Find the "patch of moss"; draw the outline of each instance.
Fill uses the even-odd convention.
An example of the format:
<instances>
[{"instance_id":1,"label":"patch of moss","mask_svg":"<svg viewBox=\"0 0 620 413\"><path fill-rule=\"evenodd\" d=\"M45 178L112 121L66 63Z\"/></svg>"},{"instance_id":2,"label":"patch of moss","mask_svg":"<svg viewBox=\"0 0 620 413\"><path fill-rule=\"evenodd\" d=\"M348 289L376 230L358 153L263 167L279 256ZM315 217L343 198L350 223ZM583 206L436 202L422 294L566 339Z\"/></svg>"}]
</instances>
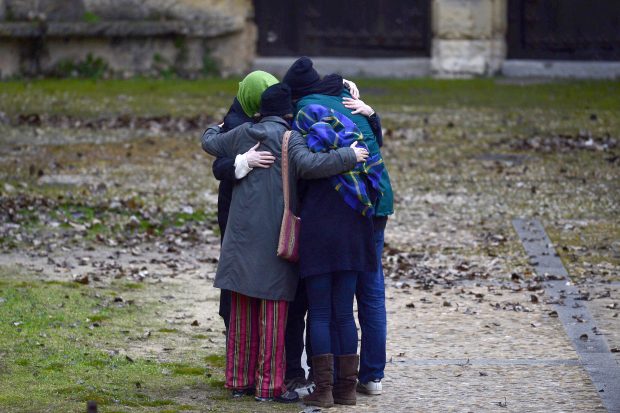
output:
<instances>
[{"instance_id":1,"label":"patch of moss","mask_svg":"<svg viewBox=\"0 0 620 413\"><path fill-rule=\"evenodd\" d=\"M88 23L97 23L101 20L100 16L99 16L92 12L88 11L86 12L85 12L83 16L83 20Z\"/></svg>"},{"instance_id":2,"label":"patch of moss","mask_svg":"<svg viewBox=\"0 0 620 413\"><path fill-rule=\"evenodd\" d=\"M157 331L161 333L177 333L178 331L177 329L167 328L161 328L157 330Z\"/></svg>"},{"instance_id":3,"label":"patch of moss","mask_svg":"<svg viewBox=\"0 0 620 413\"><path fill-rule=\"evenodd\" d=\"M211 387L218 388L224 388L225 384L225 380L221 378L216 378L218 379L213 378L211 379L209 379L208 382Z\"/></svg>"},{"instance_id":4,"label":"patch of moss","mask_svg":"<svg viewBox=\"0 0 620 413\"><path fill-rule=\"evenodd\" d=\"M121 285L122 288L126 290L131 290L144 289L146 285L139 283L126 282Z\"/></svg>"},{"instance_id":5,"label":"patch of moss","mask_svg":"<svg viewBox=\"0 0 620 413\"><path fill-rule=\"evenodd\" d=\"M84 286L82 284L75 282L71 282L55 280L46 280L42 282L48 285L52 285L59 286L67 288L76 289L77 289Z\"/></svg>"},{"instance_id":6,"label":"patch of moss","mask_svg":"<svg viewBox=\"0 0 620 413\"><path fill-rule=\"evenodd\" d=\"M142 406L154 407L165 406L175 405L177 403L173 401L165 399L162 399L158 400L147 400L141 401L135 404Z\"/></svg>"},{"instance_id":7,"label":"patch of moss","mask_svg":"<svg viewBox=\"0 0 620 413\"><path fill-rule=\"evenodd\" d=\"M106 61L102 58L89 53L84 60L77 60L65 59L58 62L53 69L53 74L58 77L62 78L71 77L75 77L95 79L100 79L108 71L109 67Z\"/></svg>"},{"instance_id":8,"label":"patch of moss","mask_svg":"<svg viewBox=\"0 0 620 413\"><path fill-rule=\"evenodd\" d=\"M121 411L124 406L131 409L148 407L171 406L177 404L172 398L159 395L160 389L174 390L194 383L195 372L189 366L178 375L164 375L160 364L138 358L128 359L122 355L116 355L97 349L105 342L107 348L114 348L123 344L123 335L114 329L134 322L136 309L132 306L100 308L101 299L88 293L89 286L69 290L61 283L18 280L4 276L4 269L0 268L0 295L5 300L0 307L0 319L12 321L0 323L0 348L4 349L3 369L0 373L0 404L9 411L82 411L87 401L94 400L102 407L116 405ZM109 327L91 330L79 321L98 317L106 320ZM134 383L139 383L148 392L136 393ZM100 313L94 316L91 311L99 308ZM149 389L156 391L158 395L148 393ZM29 388L25 394L23 388Z\"/></svg>"},{"instance_id":9,"label":"patch of moss","mask_svg":"<svg viewBox=\"0 0 620 413\"><path fill-rule=\"evenodd\" d=\"M180 375L203 375L206 373L206 369L201 367L197 367L188 365L176 365L173 370L173 374Z\"/></svg>"},{"instance_id":10,"label":"patch of moss","mask_svg":"<svg viewBox=\"0 0 620 413\"><path fill-rule=\"evenodd\" d=\"M97 315L90 315L88 318L89 320L93 322L97 322L111 319L109 315L101 315L95 314Z\"/></svg>"},{"instance_id":11,"label":"patch of moss","mask_svg":"<svg viewBox=\"0 0 620 413\"><path fill-rule=\"evenodd\" d=\"M217 354L213 354L205 357L204 356L204 360L209 366L222 368L226 365L226 360L224 355Z\"/></svg>"}]
</instances>

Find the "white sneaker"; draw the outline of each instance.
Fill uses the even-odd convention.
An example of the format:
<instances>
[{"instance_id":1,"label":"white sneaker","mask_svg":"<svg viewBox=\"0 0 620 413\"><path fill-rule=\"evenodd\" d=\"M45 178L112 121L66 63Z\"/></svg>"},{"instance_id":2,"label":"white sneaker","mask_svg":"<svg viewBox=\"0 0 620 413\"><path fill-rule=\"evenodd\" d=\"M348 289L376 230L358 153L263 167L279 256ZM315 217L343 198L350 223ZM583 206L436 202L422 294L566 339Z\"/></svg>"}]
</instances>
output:
<instances>
[{"instance_id":1,"label":"white sneaker","mask_svg":"<svg viewBox=\"0 0 620 413\"><path fill-rule=\"evenodd\" d=\"M358 382L357 387L358 392L370 395L380 395L382 392L382 384L380 379L379 379L364 383Z\"/></svg>"}]
</instances>

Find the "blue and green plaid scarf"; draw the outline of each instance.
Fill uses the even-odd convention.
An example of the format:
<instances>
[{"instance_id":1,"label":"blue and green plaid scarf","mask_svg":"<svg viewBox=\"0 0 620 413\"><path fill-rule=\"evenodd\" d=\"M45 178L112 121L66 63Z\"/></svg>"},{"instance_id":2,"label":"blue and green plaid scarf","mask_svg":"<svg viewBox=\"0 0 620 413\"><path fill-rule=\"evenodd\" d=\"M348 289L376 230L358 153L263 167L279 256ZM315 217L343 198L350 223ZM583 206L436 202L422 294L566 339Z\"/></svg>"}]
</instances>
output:
<instances>
[{"instance_id":1,"label":"blue and green plaid scarf","mask_svg":"<svg viewBox=\"0 0 620 413\"><path fill-rule=\"evenodd\" d=\"M353 121L340 113L318 104L311 104L302 108L297 114L292 129L299 131L305 138L309 148L313 153L326 152L343 147L348 147L357 140L359 147L367 147L363 142L363 135ZM365 163L359 163L350 171L329 178L334 187L343 198L346 204L363 215L368 216L374 216L374 207L369 195L368 183L380 194L379 182L384 166L383 160L380 154L375 154L367 159Z\"/></svg>"}]
</instances>

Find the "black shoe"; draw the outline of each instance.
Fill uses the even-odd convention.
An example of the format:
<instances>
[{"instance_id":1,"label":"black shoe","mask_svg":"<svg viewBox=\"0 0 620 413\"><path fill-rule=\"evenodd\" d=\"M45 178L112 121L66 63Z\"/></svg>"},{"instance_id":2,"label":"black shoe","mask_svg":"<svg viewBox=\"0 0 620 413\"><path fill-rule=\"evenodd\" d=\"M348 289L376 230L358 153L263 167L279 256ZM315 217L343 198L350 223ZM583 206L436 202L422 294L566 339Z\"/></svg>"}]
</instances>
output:
<instances>
[{"instance_id":1,"label":"black shoe","mask_svg":"<svg viewBox=\"0 0 620 413\"><path fill-rule=\"evenodd\" d=\"M300 398L297 392L288 390L280 396L272 398L273 397L260 397L256 396L255 399L258 402L264 402L273 401L281 403L295 403L300 401Z\"/></svg>"},{"instance_id":2,"label":"black shoe","mask_svg":"<svg viewBox=\"0 0 620 413\"><path fill-rule=\"evenodd\" d=\"M237 398L245 396L250 396L254 394L254 389L252 388L248 388L246 389L233 389L232 392L232 396L233 398Z\"/></svg>"},{"instance_id":3,"label":"black shoe","mask_svg":"<svg viewBox=\"0 0 620 413\"><path fill-rule=\"evenodd\" d=\"M274 401L281 403L295 403L300 401L300 398L297 392L293 390L288 390L282 394L274 399Z\"/></svg>"},{"instance_id":4,"label":"black shoe","mask_svg":"<svg viewBox=\"0 0 620 413\"><path fill-rule=\"evenodd\" d=\"M285 382L285 387L289 390L295 390L306 389L312 385L312 383L308 381L305 377L295 377L286 381Z\"/></svg>"}]
</instances>

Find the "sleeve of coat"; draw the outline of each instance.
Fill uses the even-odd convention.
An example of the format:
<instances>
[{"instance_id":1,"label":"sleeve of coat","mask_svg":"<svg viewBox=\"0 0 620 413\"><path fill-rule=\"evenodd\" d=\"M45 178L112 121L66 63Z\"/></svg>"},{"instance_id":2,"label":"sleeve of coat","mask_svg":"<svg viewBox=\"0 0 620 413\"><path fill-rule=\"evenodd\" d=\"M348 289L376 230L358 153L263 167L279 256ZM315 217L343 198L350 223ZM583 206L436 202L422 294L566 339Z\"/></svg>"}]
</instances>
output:
<instances>
[{"instance_id":1,"label":"sleeve of coat","mask_svg":"<svg viewBox=\"0 0 620 413\"><path fill-rule=\"evenodd\" d=\"M289 142L289 158L291 166L295 168L298 177L304 179L315 179L324 178L342 173L350 170L354 168L356 164L356 157L353 148L342 148L326 153L314 153L310 151L306 144L305 140L298 132L294 131Z\"/></svg>"},{"instance_id":2,"label":"sleeve of coat","mask_svg":"<svg viewBox=\"0 0 620 413\"><path fill-rule=\"evenodd\" d=\"M214 175L217 180L224 180L235 181L235 159L226 157L219 157L213 162L212 169Z\"/></svg>"},{"instance_id":3,"label":"sleeve of coat","mask_svg":"<svg viewBox=\"0 0 620 413\"><path fill-rule=\"evenodd\" d=\"M214 156L219 157L235 158L236 152L235 153L236 135L240 128L236 128L230 131L223 133L220 132L220 127L216 125L208 128L204 133L201 139L202 147L204 151Z\"/></svg>"},{"instance_id":4,"label":"sleeve of coat","mask_svg":"<svg viewBox=\"0 0 620 413\"><path fill-rule=\"evenodd\" d=\"M383 146L383 137L381 123L380 119L377 113L375 111L369 118L368 116L368 121L370 126L380 148Z\"/></svg>"}]
</instances>

